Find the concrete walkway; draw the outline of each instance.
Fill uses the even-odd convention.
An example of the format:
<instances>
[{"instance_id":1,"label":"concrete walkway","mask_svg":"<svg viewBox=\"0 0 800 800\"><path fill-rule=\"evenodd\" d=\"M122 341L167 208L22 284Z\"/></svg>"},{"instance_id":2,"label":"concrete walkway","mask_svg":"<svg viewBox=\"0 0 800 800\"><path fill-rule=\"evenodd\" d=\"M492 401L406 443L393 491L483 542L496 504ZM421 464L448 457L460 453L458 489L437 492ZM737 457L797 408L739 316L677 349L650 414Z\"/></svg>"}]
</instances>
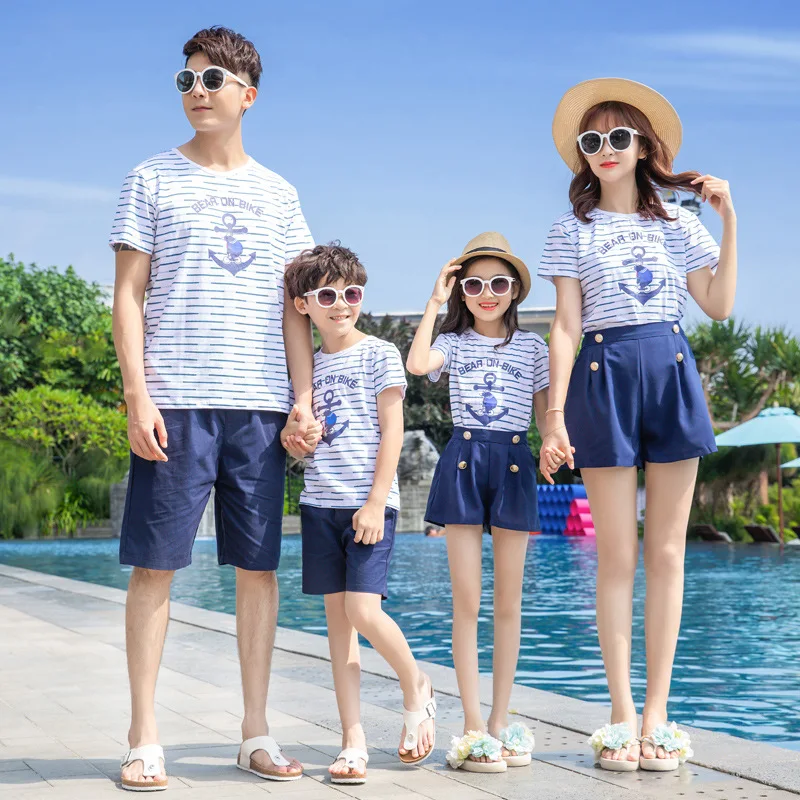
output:
<instances>
[{"instance_id":1,"label":"concrete walkway","mask_svg":"<svg viewBox=\"0 0 800 800\"><path fill-rule=\"evenodd\" d=\"M451 735L460 732L460 713L454 671L429 664L439 702L437 752L419 769L401 766L394 755L401 728L401 693L381 659L373 651L363 650L363 718L370 749L369 782L362 787L333 787L327 780L327 767L339 749L338 720L324 638L281 628L275 653L270 698L272 732L290 754L305 763L308 777L290 784L267 783L234 768L242 710L233 616L173 603L172 617L157 694L159 720L170 780L169 795L192 800L279 796L301 800L333 800L340 798L479 800L485 798L553 800L665 797L728 800L795 798L800 794L800 753L703 731L692 731L697 761L672 774L635 773L615 776L594 767L585 736L608 718L606 707L516 686L512 705L535 731L537 742L534 765L497 776L476 776L444 767L444 755ZM124 592L0 565L0 798L4 800L120 797L118 762L125 748L129 714L123 633ZM483 700L492 698L489 677L482 684Z\"/></svg>"}]
</instances>

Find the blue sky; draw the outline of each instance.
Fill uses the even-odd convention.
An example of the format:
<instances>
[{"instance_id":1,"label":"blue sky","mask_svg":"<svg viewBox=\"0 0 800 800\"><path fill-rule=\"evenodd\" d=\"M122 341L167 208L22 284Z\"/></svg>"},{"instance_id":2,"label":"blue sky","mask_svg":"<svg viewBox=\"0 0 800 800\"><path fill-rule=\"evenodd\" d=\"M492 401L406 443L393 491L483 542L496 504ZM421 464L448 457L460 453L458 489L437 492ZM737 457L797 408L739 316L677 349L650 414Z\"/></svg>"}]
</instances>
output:
<instances>
[{"instance_id":1,"label":"blue sky","mask_svg":"<svg viewBox=\"0 0 800 800\"><path fill-rule=\"evenodd\" d=\"M361 254L370 274L366 307L374 311L422 309L439 267L481 230L501 230L534 272L551 221L566 209L569 172L556 153L550 133L553 111L564 91L579 80L613 74L645 82L667 95L684 123L684 144L675 168L705 171L730 179L739 218L740 280L735 314L756 324L785 324L800 333L800 260L795 249L800 123L800 5L783 1L646 4L495 2L218 2L54 3L36 1L4 8L4 61L13 71L4 91L0 146L0 252L41 265L73 265L84 277L106 283L113 281L113 258L105 243L118 190L126 171L149 155L184 142L192 135L172 83L184 41L199 28L220 23L242 31L257 44L265 67L259 99L245 121L245 146L252 156L296 184L316 240L340 239ZM546 282L535 279L530 305L552 305L555 293ZM718 239L721 228L714 211L705 209L702 219Z\"/></svg>"}]
</instances>

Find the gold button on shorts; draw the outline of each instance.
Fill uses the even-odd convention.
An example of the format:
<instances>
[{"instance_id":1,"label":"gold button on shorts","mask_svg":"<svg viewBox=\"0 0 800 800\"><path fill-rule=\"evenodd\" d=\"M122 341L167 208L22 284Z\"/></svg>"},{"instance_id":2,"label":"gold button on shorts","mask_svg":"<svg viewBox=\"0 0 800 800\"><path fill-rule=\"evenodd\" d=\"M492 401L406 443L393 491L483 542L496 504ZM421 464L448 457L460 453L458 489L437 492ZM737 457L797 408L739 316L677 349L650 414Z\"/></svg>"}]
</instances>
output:
<instances>
[{"instance_id":1,"label":"gold button on shorts","mask_svg":"<svg viewBox=\"0 0 800 800\"><path fill-rule=\"evenodd\" d=\"M679 352L679 353L676 354L676 359L678 362L682 362L684 358L683 354Z\"/></svg>"},{"instance_id":2,"label":"gold button on shorts","mask_svg":"<svg viewBox=\"0 0 800 800\"><path fill-rule=\"evenodd\" d=\"M680 329L678 324L674 324L672 329L675 334L676 332L676 334L680 332Z\"/></svg>"},{"instance_id":3,"label":"gold button on shorts","mask_svg":"<svg viewBox=\"0 0 800 800\"><path fill-rule=\"evenodd\" d=\"M599 363L597 362L591 362L590 367L591 371L598 371L599 367Z\"/></svg>"},{"instance_id":4,"label":"gold button on shorts","mask_svg":"<svg viewBox=\"0 0 800 800\"><path fill-rule=\"evenodd\" d=\"M602 343L603 341L603 335L599 333L597 334L596 334L594 338L597 343Z\"/></svg>"},{"instance_id":5,"label":"gold button on shorts","mask_svg":"<svg viewBox=\"0 0 800 800\"><path fill-rule=\"evenodd\" d=\"M514 435L512 438L512 443L515 444L519 443L520 439L520 436L518 435Z\"/></svg>"},{"instance_id":6,"label":"gold button on shorts","mask_svg":"<svg viewBox=\"0 0 800 800\"><path fill-rule=\"evenodd\" d=\"M467 463L466 461L462 461L458 463L458 468L461 470L465 469L467 467Z\"/></svg>"},{"instance_id":7,"label":"gold button on shorts","mask_svg":"<svg viewBox=\"0 0 800 800\"><path fill-rule=\"evenodd\" d=\"M512 464L510 467L510 471L513 473L517 473L519 471L519 467L515 464Z\"/></svg>"},{"instance_id":8,"label":"gold button on shorts","mask_svg":"<svg viewBox=\"0 0 800 800\"><path fill-rule=\"evenodd\" d=\"M464 431L463 436L464 439L466 440L470 440L472 435L470 431Z\"/></svg>"}]
</instances>

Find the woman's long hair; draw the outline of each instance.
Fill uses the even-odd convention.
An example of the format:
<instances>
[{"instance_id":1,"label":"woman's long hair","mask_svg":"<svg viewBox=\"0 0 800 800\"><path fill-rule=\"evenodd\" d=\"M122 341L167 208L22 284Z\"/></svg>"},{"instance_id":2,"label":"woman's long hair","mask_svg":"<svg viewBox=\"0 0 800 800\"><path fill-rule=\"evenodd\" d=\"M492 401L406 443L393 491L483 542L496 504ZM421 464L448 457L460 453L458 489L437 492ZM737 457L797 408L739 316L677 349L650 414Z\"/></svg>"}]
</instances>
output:
<instances>
[{"instance_id":1,"label":"woman's long hair","mask_svg":"<svg viewBox=\"0 0 800 800\"><path fill-rule=\"evenodd\" d=\"M640 146L647 155L637 162L635 177L638 193L637 212L646 219L673 219L664 207L658 192L658 187L700 194L700 187L690 184L700 173L692 171L676 174L672 172L672 157L662 140L657 136L645 114L635 107L624 102L608 101L593 106L585 113L580 126L580 132L591 130L602 118L611 125L631 127L640 133ZM575 216L584 224L590 221L589 213L597 207L600 199L600 181L591 169L586 158L576 143L582 169L573 179L570 185L569 196Z\"/></svg>"},{"instance_id":2,"label":"woman's long hair","mask_svg":"<svg viewBox=\"0 0 800 800\"><path fill-rule=\"evenodd\" d=\"M447 310L439 332L461 334L469 328L474 327L474 316L467 306L461 284L461 280L468 276L470 265L476 260L486 256L477 256L464 262L456 277L452 292L447 304ZM515 332L520 329L518 319L519 293L522 289L519 273L513 264L498 256L506 265L515 281L512 285L512 294L516 285L519 289L517 297L513 297L509 306L503 316L503 321L506 331L506 339L495 348L509 344Z\"/></svg>"}]
</instances>

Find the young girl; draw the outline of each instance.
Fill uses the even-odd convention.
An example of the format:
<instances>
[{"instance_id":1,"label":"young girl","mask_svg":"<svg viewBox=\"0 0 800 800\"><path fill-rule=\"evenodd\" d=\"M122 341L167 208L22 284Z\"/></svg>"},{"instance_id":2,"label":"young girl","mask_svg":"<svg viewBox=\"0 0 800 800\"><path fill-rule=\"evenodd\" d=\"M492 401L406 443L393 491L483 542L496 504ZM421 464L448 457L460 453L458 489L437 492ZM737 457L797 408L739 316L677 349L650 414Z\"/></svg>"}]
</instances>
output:
<instances>
[{"instance_id":1,"label":"young girl","mask_svg":"<svg viewBox=\"0 0 800 800\"><path fill-rule=\"evenodd\" d=\"M460 257L449 262L440 272L408 356L407 369L436 381L443 372L450 372L450 402L455 430L438 463L429 497L426 520L445 527L453 597L453 655L465 718L463 739L455 739L446 759L451 766L477 772L503 772L507 766L529 765L534 742L532 733L520 722L508 727L508 705L516 670L520 641L522 579L529 532L538 530L535 461L526 441L533 405L540 431L544 423L548 378L547 347L538 335L519 329L517 307L530 290L530 274L524 263L511 253L508 243L499 233L484 233L469 242ZM494 683L492 712L485 723L480 710L477 631L481 592L482 532L490 524L494 554ZM437 314L446 302L447 312L438 338L430 345Z\"/></svg>"},{"instance_id":2,"label":"young girl","mask_svg":"<svg viewBox=\"0 0 800 800\"><path fill-rule=\"evenodd\" d=\"M575 174L570 187L572 211L559 218L550 229L539 273L556 284L557 307L550 338L551 368L550 404L541 464L543 473L553 473L563 462L582 471L598 536L597 623L612 704L611 722L589 739L603 769L671 771L692 754L688 735L668 723L667 702L682 607L685 537L699 458L717 449L694 357L680 323L689 293L708 316L723 321L732 311L736 280L736 218L727 181L693 172L673 174L672 163L681 142L681 123L673 107L660 95L642 84L620 79L599 79L579 84L566 93L556 111L553 130L558 151ZM632 594L638 555L636 496L638 467L646 470L646 503L644 554L647 590L645 613L647 684L640 739L636 736L637 717L630 686ZM723 218L721 249L694 214L683 208L662 206L657 187L697 192ZM572 366L583 331L583 347Z\"/></svg>"}]
</instances>

